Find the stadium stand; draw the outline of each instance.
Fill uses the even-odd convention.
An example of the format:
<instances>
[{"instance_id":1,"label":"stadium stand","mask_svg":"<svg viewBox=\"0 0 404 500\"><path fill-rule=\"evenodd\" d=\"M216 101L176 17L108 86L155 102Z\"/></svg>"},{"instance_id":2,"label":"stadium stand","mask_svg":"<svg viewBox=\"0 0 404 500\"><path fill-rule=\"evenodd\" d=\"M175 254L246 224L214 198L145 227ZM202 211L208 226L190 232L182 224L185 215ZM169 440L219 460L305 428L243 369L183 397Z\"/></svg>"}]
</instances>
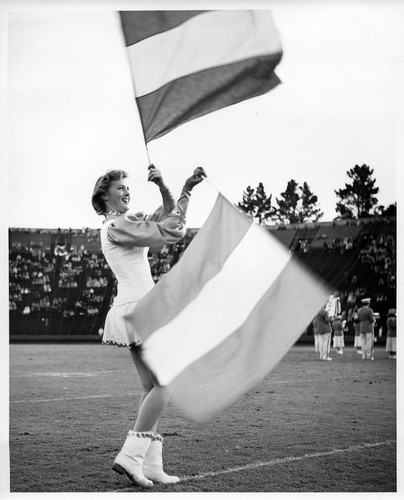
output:
<instances>
[{"instance_id":1,"label":"stadium stand","mask_svg":"<svg viewBox=\"0 0 404 500\"><path fill-rule=\"evenodd\" d=\"M100 250L99 231L94 229L28 229L10 228L9 233L9 313L10 341L100 341L105 318L116 291L115 279ZM286 247L304 264L339 293L348 336L353 334L352 315L361 298L369 295L372 299L372 308L381 315L375 328L383 341L388 308L396 307L396 218L370 218L359 220L339 221L311 224L267 226L268 231ZM180 243L149 253L149 261L155 283L174 265L197 233L198 229L190 229ZM300 340L310 339L312 334L310 325Z\"/></svg>"}]
</instances>

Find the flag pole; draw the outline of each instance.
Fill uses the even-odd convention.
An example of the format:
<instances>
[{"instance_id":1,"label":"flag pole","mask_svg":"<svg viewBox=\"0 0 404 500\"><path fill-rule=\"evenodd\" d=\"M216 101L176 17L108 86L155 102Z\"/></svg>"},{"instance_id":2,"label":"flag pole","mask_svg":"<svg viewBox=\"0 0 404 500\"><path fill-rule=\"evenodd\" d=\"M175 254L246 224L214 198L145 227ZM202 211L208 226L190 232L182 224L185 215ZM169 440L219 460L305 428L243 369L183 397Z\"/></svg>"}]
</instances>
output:
<instances>
[{"instance_id":1,"label":"flag pole","mask_svg":"<svg viewBox=\"0 0 404 500\"><path fill-rule=\"evenodd\" d=\"M145 146L148 160L149 167L151 164L150 156L149 153L148 144L149 143L145 142Z\"/></svg>"}]
</instances>

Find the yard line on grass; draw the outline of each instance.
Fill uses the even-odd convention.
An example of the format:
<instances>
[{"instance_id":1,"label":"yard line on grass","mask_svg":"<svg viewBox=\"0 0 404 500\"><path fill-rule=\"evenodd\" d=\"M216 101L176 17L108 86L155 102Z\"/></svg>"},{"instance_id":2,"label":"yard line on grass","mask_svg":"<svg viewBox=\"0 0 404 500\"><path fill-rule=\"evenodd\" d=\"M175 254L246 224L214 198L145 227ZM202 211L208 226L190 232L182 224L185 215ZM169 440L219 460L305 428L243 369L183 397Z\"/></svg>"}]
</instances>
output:
<instances>
[{"instance_id":1,"label":"yard line on grass","mask_svg":"<svg viewBox=\"0 0 404 500\"><path fill-rule=\"evenodd\" d=\"M11 374L9 378L25 378L34 376L57 377L65 378L86 377L95 376L108 374L114 373L118 373L125 372L125 370L103 370L105 371L85 372L31 372L16 374Z\"/></svg>"},{"instance_id":2,"label":"yard line on grass","mask_svg":"<svg viewBox=\"0 0 404 500\"><path fill-rule=\"evenodd\" d=\"M180 478L180 482L203 479L247 470L256 469L263 467L273 466L298 461L334 455L341 453L347 453L387 445L395 444L396 440L390 440L386 441L373 443L363 443L358 445L354 445L347 448L337 449L321 452L308 453L300 456L291 456L282 458L274 459L264 462L261 461L248 464L219 471L209 472L193 476L187 476Z\"/></svg>"},{"instance_id":3,"label":"yard line on grass","mask_svg":"<svg viewBox=\"0 0 404 500\"><path fill-rule=\"evenodd\" d=\"M56 402L74 400L79 400L94 399L101 398L118 397L122 397L133 396L133 393L129 393L117 394L103 394L99 395L81 396L69 397L53 398L45 399L17 400L11 401L9 402L15 404L22 403L37 403L52 402Z\"/></svg>"},{"instance_id":4,"label":"yard line on grass","mask_svg":"<svg viewBox=\"0 0 404 500\"><path fill-rule=\"evenodd\" d=\"M300 456L292 456L270 460L263 462L261 461L227 469L205 473L197 475L180 477L180 483L181 483L193 480L198 480L228 474L265 467L280 465L287 463L322 457L351 452L364 450L381 446L396 444L396 440L387 440L387 441L372 443L363 443L358 445L354 445L347 448L333 449L328 451L308 453ZM107 493L116 492L133 492L133 488L131 486L117 490L108 490Z\"/></svg>"},{"instance_id":5,"label":"yard line on grass","mask_svg":"<svg viewBox=\"0 0 404 500\"><path fill-rule=\"evenodd\" d=\"M268 381L269 385L284 384L291 384L306 383L310 383L320 381L324 381L324 378L319 377L319 378L306 379L290 380L284 380L272 381Z\"/></svg>"},{"instance_id":6,"label":"yard line on grass","mask_svg":"<svg viewBox=\"0 0 404 500\"><path fill-rule=\"evenodd\" d=\"M308 453L300 456L292 456L270 460L263 462L261 461L227 469L204 473L197 475L180 477L180 484L184 482L203 479L248 470L280 465L287 463L322 457L335 455L338 454L364 450L381 446L386 446L396 444L396 440L387 440L387 441L371 443L363 443L358 445L354 445L347 448L333 449L328 451ZM107 490L106 493L119 492L134 492L133 486L129 486L118 490Z\"/></svg>"}]
</instances>

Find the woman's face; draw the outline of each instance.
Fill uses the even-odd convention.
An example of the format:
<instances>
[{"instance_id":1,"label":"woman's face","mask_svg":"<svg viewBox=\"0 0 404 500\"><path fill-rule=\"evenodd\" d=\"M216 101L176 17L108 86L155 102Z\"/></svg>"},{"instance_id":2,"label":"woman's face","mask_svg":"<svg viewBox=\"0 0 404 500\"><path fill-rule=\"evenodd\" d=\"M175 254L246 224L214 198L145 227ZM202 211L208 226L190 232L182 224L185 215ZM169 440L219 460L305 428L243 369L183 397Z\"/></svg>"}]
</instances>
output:
<instances>
[{"instance_id":1,"label":"woman's face","mask_svg":"<svg viewBox=\"0 0 404 500\"><path fill-rule=\"evenodd\" d=\"M130 200L129 187L128 183L127 178L118 180L112 181L108 190L104 197L107 212L111 211L125 213L129 210L129 204Z\"/></svg>"}]
</instances>

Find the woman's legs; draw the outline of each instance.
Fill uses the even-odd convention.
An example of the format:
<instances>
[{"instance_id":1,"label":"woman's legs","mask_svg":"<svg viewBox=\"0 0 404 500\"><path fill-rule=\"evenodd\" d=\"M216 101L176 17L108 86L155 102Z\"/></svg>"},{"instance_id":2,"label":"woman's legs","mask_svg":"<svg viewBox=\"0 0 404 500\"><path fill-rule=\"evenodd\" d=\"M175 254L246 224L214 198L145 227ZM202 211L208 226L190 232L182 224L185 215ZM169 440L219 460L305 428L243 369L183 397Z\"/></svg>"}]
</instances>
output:
<instances>
[{"instance_id":1,"label":"woman's legs","mask_svg":"<svg viewBox=\"0 0 404 500\"><path fill-rule=\"evenodd\" d=\"M169 400L169 394L167 389L158 385L156 381L143 362L136 348L131 348L130 351L141 381L143 392L140 402L138 416L133 429L129 431L125 443L115 459L113 469L120 474L126 474L133 483L146 487L153 487L153 482L144 475L143 468L147 462L146 457L151 449L155 450L151 456L148 474L160 482L178 482L178 477L165 475L162 466L162 443L155 443L158 420L166 407Z\"/></svg>"},{"instance_id":2,"label":"woman's legs","mask_svg":"<svg viewBox=\"0 0 404 500\"><path fill-rule=\"evenodd\" d=\"M168 390L164 387L155 386L144 399L139 411L137 420L134 427L134 431L139 432L145 432L149 431L156 432L159 419L168 404L170 397Z\"/></svg>"},{"instance_id":3,"label":"woman's legs","mask_svg":"<svg viewBox=\"0 0 404 500\"><path fill-rule=\"evenodd\" d=\"M151 487L154 481L166 484L179 482L178 476L170 476L163 471L163 437L156 433L159 419L167 405L170 398L168 390L164 387L159 386L155 378L149 371L141 359L138 348L131 348L130 352L140 378L143 390L139 405L138 416L133 429L129 432L123 447L115 460L113 468L120 474L126 474L133 483L147 487Z\"/></svg>"},{"instance_id":4,"label":"woman's legs","mask_svg":"<svg viewBox=\"0 0 404 500\"><path fill-rule=\"evenodd\" d=\"M167 388L157 385L156 381L143 362L136 348L131 348L130 351L141 381L143 392L140 402L138 416L133 430L137 432L157 432L158 421L165 409L170 399L170 395Z\"/></svg>"}]
</instances>

